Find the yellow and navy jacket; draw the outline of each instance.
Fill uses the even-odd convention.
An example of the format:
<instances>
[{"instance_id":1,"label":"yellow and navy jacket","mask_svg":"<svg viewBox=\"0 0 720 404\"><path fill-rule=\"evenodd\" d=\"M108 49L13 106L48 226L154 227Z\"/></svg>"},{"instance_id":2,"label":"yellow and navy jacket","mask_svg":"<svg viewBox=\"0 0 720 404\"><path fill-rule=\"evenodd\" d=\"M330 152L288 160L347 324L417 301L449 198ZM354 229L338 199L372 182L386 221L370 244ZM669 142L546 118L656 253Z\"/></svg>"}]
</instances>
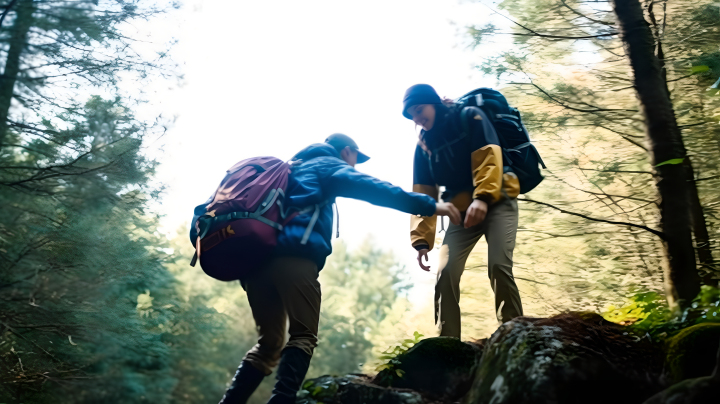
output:
<instances>
[{"instance_id":1,"label":"yellow and navy jacket","mask_svg":"<svg viewBox=\"0 0 720 404\"><path fill-rule=\"evenodd\" d=\"M460 121L460 113L454 108L436 104L436 119L431 131L421 131L420 138L415 151L413 191L429 195L438 201L440 185L445 187L441 200L451 202L462 212L466 211L474 199L481 199L490 205L504 198L516 198L520 189L518 178L509 168L503 166L503 157L497 134L490 120L480 108L472 108L467 116L468 124L464 126ZM432 249L434 244L436 228L436 216L411 216L411 243L418 250L425 248Z\"/></svg>"}]
</instances>

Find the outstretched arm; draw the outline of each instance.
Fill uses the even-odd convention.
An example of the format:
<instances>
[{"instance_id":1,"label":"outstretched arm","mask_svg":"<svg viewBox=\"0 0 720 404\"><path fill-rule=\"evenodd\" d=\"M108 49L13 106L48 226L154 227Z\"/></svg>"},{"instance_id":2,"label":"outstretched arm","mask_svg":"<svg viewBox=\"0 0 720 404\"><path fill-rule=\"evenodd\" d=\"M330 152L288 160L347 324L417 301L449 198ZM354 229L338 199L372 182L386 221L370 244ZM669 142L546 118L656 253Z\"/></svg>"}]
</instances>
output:
<instances>
[{"instance_id":1,"label":"outstretched arm","mask_svg":"<svg viewBox=\"0 0 720 404\"><path fill-rule=\"evenodd\" d=\"M380 206L387 207L407 213L427 216L431 216L436 214L449 216L452 222L458 224L460 220L460 212L450 203L438 203L432 198L427 195L414 192L406 192L401 188L361 172L342 162L339 166L332 167L328 170L323 170L326 174L321 176L323 192L330 197L344 197L362 200Z\"/></svg>"},{"instance_id":2,"label":"outstretched arm","mask_svg":"<svg viewBox=\"0 0 720 404\"><path fill-rule=\"evenodd\" d=\"M390 208L407 213L428 216L434 215L436 210L436 203L434 199L426 195L413 192L406 192L401 188L366 174L359 172L349 165L345 165L334 172L325 179L327 194L334 197L344 197L362 200L376 205Z\"/></svg>"}]
</instances>

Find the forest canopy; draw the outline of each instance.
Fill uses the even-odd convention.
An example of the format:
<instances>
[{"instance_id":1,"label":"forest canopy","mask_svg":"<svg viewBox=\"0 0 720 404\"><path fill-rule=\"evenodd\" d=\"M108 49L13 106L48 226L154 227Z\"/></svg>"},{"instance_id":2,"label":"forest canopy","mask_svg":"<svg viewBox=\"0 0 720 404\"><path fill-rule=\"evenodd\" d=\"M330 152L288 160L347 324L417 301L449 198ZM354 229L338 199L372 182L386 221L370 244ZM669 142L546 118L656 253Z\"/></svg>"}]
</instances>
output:
<instances>
[{"instance_id":1,"label":"forest canopy","mask_svg":"<svg viewBox=\"0 0 720 404\"><path fill-rule=\"evenodd\" d=\"M179 4L125 0L9 0L0 9L0 276L0 402L127 403L175 403L218 402L244 353L257 342L256 329L244 290L237 282L219 283L188 264L195 251L187 239L188 223L168 233L161 230L165 187L156 180L163 161L148 150L161 137L173 137L172 120L165 115L146 117L150 96L143 90L154 82L175 83L182 79L182 62L171 57L174 41L148 43L128 34L135 24L151 25L179 8ZM499 50L476 61L475 72L496 86L519 111L547 166L543 184L521 198L514 272L528 317L545 317L573 310L601 313L607 320L636 327L657 339L677 331L677 313L693 313L692 322L716 321L717 285L720 278L718 234L720 223L720 50L720 6L715 2L639 1L647 41L635 44L626 35L635 20L614 5L620 1L507 0L487 9L495 22L463 27L458 42ZM352 248L340 238L319 277L323 295L319 340L308 376L374 372L385 363L380 358L403 340L436 335L430 287L414 281L395 252L370 237ZM470 255L461 288L464 336L486 338L498 328L493 292L487 280L487 245L481 241ZM251 400L264 403L271 392L273 378L266 379ZM659 82L641 81L643 69L657 69Z\"/></svg>"}]
</instances>

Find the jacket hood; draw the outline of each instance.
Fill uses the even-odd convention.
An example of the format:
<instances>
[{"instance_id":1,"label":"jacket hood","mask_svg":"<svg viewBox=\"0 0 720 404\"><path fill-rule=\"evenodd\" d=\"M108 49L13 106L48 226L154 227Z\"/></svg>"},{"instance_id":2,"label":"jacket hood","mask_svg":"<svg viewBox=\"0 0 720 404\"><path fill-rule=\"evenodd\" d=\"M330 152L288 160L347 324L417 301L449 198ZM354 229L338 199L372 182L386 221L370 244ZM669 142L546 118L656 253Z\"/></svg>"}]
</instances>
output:
<instances>
[{"instance_id":1,"label":"jacket hood","mask_svg":"<svg viewBox=\"0 0 720 404\"><path fill-rule=\"evenodd\" d=\"M298 160L307 161L314 158L327 156L332 157L341 158L339 152L332 146L326 143L317 143L309 146L299 152L294 156L293 156L292 160Z\"/></svg>"}]
</instances>

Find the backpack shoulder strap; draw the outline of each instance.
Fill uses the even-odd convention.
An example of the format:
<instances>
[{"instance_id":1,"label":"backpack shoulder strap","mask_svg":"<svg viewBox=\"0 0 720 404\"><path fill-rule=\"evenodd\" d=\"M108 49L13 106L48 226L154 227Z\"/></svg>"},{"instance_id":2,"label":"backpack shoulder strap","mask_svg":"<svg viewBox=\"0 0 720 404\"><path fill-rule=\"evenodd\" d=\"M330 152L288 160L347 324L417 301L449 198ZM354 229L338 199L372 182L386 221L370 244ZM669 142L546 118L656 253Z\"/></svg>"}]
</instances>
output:
<instances>
[{"instance_id":1,"label":"backpack shoulder strap","mask_svg":"<svg viewBox=\"0 0 720 404\"><path fill-rule=\"evenodd\" d=\"M462 137L467 136L471 134L472 127L472 121L481 120L483 119L479 112L481 111L479 107L469 106L465 106L460 110L459 114L459 118L461 127Z\"/></svg>"},{"instance_id":2,"label":"backpack shoulder strap","mask_svg":"<svg viewBox=\"0 0 720 404\"><path fill-rule=\"evenodd\" d=\"M463 107L460 113L460 118L461 130L464 136L470 135L471 130L471 126L470 119L473 119L473 107Z\"/></svg>"}]
</instances>

